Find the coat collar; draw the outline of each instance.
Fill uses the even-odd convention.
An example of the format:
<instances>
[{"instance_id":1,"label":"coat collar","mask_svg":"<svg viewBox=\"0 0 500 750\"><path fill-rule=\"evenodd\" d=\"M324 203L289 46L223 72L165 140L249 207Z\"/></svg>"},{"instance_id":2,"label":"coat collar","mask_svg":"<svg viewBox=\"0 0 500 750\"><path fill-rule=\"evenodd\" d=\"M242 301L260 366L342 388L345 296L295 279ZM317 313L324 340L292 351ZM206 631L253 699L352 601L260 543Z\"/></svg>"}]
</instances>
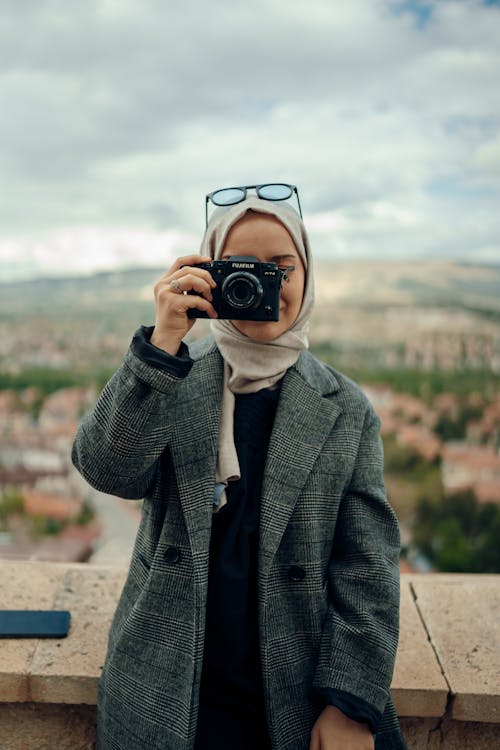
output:
<instances>
[{"instance_id":1,"label":"coat collar","mask_svg":"<svg viewBox=\"0 0 500 750\"><path fill-rule=\"evenodd\" d=\"M337 379L333 371L324 364L316 359L308 350L304 350L300 354L298 359L292 370L296 370L308 385L322 396L327 396L337 392L340 387Z\"/></svg>"},{"instance_id":2,"label":"coat collar","mask_svg":"<svg viewBox=\"0 0 500 750\"><path fill-rule=\"evenodd\" d=\"M293 366L290 371L296 370L299 374L310 387L317 391L320 395L325 396L332 394L339 390L339 384L336 377L331 369L317 359L307 350L303 350L299 355L297 362ZM215 363L217 357L220 361L220 367L222 367L222 359L214 338L210 336L197 341L189 346L189 353L193 360L197 361L213 355Z\"/></svg>"}]
</instances>

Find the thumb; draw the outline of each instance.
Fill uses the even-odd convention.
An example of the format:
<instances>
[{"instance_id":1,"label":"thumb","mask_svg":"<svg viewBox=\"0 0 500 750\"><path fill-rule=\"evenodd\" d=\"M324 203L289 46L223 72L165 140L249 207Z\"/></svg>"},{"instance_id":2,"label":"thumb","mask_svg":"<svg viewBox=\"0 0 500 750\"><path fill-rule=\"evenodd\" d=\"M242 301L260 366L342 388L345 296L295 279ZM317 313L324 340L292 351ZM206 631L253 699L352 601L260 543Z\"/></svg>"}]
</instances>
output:
<instances>
[{"instance_id":1,"label":"thumb","mask_svg":"<svg viewBox=\"0 0 500 750\"><path fill-rule=\"evenodd\" d=\"M311 734L310 742L309 746L309 750L321 750L321 744L320 740L319 731L315 728L317 727L313 727Z\"/></svg>"}]
</instances>

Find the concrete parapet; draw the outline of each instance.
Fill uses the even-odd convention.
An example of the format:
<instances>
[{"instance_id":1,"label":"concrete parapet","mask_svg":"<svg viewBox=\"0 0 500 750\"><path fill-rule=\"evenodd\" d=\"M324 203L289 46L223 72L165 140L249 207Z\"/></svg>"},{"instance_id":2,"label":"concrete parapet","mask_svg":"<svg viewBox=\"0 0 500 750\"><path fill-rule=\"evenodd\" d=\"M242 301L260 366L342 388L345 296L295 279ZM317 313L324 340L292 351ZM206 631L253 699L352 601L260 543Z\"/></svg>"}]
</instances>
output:
<instances>
[{"instance_id":1,"label":"concrete parapet","mask_svg":"<svg viewBox=\"0 0 500 750\"><path fill-rule=\"evenodd\" d=\"M105 654L108 628L126 575L124 567L108 566L0 561L0 592L2 607L6 609L69 609L72 616L70 632L66 639L0 639L0 750L70 750L91 750L95 737L97 685ZM410 750L500 750L500 576L426 575L403 575L401 590L401 637L392 687L393 697Z\"/></svg>"}]
</instances>

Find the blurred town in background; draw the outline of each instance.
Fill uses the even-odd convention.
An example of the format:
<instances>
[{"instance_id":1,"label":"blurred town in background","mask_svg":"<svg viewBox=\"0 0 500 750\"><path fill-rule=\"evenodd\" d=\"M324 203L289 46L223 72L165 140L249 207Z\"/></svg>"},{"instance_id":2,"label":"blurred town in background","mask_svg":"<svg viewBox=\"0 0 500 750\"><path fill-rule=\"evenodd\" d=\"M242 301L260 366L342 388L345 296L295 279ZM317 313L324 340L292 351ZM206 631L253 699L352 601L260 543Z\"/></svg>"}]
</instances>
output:
<instances>
[{"instance_id":1,"label":"blurred town in background","mask_svg":"<svg viewBox=\"0 0 500 750\"><path fill-rule=\"evenodd\" d=\"M317 301L310 339L312 353L361 383L381 419L388 493L401 525L403 544L401 566L404 571L500 572L500 298L500 266L425 260L404 263L387 261L319 262L316 271ZM41 279L0 285L0 558L118 562L129 559L140 514L140 503L105 496L92 490L71 466L70 450L79 419L93 404L105 382L119 364L136 327L154 322L153 285L162 269L137 269L75 278ZM192 335L205 334L207 325L199 320Z\"/></svg>"}]
</instances>

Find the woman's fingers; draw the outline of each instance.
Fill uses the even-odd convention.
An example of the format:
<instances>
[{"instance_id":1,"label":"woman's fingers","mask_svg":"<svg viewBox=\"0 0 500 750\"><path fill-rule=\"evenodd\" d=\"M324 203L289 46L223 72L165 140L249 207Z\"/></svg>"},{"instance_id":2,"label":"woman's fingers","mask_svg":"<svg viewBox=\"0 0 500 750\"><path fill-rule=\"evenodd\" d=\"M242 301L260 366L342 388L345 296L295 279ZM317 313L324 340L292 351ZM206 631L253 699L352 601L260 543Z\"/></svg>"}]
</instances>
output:
<instances>
[{"instance_id":1,"label":"woman's fingers","mask_svg":"<svg viewBox=\"0 0 500 750\"><path fill-rule=\"evenodd\" d=\"M212 299L211 287L202 279L186 277L174 278L161 282L155 286L155 297L157 308L157 314L166 320L173 315L185 314L191 308L205 311L212 318L218 317L211 303Z\"/></svg>"},{"instance_id":2,"label":"woman's fingers","mask_svg":"<svg viewBox=\"0 0 500 750\"><path fill-rule=\"evenodd\" d=\"M217 286L207 268L201 268L198 264L211 262L209 257L198 255L190 255L177 259L169 271L160 278L154 288L154 293L156 305L156 320L151 342L170 353L175 354L182 340L195 322L195 318L189 315L189 310L195 309L205 313L210 318L217 318L217 314L212 305L212 290Z\"/></svg>"},{"instance_id":3,"label":"woman's fingers","mask_svg":"<svg viewBox=\"0 0 500 750\"><path fill-rule=\"evenodd\" d=\"M171 270L166 274L160 278L154 288L155 298L158 299L158 295L165 291L176 293L194 292L202 295L211 300L211 290L216 287L216 283L213 279L209 271L195 266L185 265L175 270ZM193 257L203 257L201 256L190 256Z\"/></svg>"},{"instance_id":4,"label":"woman's fingers","mask_svg":"<svg viewBox=\"0 0 500 750\"><path fill-rule=\"evenodd\" d=\"M176 259L169 270L165 276L171 275L176 271L177 271L183 266L189 266L198 265L202 263L211 263L212 259L208 256L204 256L197 254L185 256Z\"/></svg>"},{"instance_id":5,"label":"woman's fingers","mask_svg":"<svg viewBox=\"0 0 500 750\"><path fill-rule=\"evenodd\" d=\"M194 292L203 296L210 301L212 300L212 289L216 286L209 273L205 271L201 273L191 272L187 269L182 273L183 269L165 280L168 289L176 293L183 293Z\"/></svg>"},{"instance_id":6,"label":"woman's fingers","mask_svg":"<svg viewBox=\"0 0 500 750\"><path fill-rule=\"evenodd\" d=\"M212 305L209 301L202 297L195 295L186 295L185 298L190 297L188 304L187 310L192 309L196 309L205 312L209 318L215 319L218 317L216 312Z\"/></svg>"}]
</instances>

